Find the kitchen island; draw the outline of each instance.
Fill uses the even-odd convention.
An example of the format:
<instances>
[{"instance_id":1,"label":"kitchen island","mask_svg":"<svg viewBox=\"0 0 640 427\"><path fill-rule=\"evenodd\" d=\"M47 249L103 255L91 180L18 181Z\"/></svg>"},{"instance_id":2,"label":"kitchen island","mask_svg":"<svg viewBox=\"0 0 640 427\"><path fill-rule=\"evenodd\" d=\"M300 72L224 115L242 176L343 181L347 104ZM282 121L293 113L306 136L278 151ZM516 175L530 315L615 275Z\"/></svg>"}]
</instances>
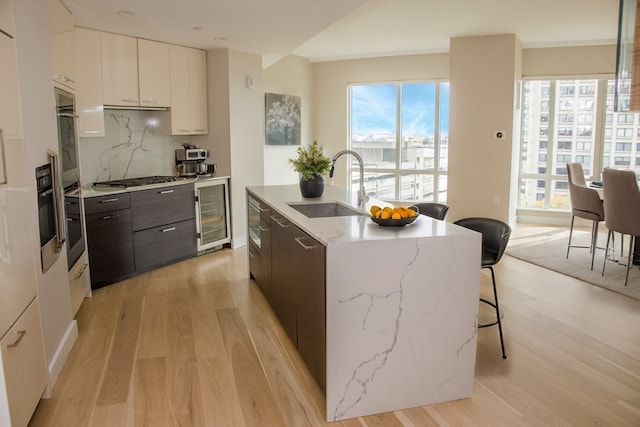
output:
<instances>
[{"instance_id":1,"label":"kitchen island","mask_svg":"<svg viewBox=\"0 0 640 427\"><path fill-rule=\"evenodd\" d=\"M333 421L469 397L473 389L480 273L481 234L421 215L413 224L401 227L383 227L374 223L367 213L370 205L382 203L371 199L358 215L309 218L291 206L296 204L337 202L346 206L356 207L356 196L336 187L327 186L321 199L303 199L297 185L279 186L247 187L249 203L256 200L260 203L260 211L270 213L272 230L285 220L309 240L314 240L323 247L323 269L308 269L309 278L297 274L293 294L306 293L305 287L319 278L311 276L313 271L324 271L323 289L324 301L312 301L317 307L324 307L323 345L313 347L325 351L323 378L315 377L325 392L327 421ZM274 269L273 275L251 273L263 290L280 287ZM270 260L285 247L280 243L271 245ZM249 244L252 255L252 217L249 211ZM300 347L306 338L298 337L298 347L305 362L309 359ZM275 234L268 239L262 236L259 246L277 238ZM296 238L304 249L310 248L311 244ZM262 214L261 231L269 231ZM306 309L297 313L300 322L307 314ZM282 301L273 309L279 314ZM272 280L267 289L260 284ZM298 270L294 264L289 269Z\"/></svg>"}]
</instances>

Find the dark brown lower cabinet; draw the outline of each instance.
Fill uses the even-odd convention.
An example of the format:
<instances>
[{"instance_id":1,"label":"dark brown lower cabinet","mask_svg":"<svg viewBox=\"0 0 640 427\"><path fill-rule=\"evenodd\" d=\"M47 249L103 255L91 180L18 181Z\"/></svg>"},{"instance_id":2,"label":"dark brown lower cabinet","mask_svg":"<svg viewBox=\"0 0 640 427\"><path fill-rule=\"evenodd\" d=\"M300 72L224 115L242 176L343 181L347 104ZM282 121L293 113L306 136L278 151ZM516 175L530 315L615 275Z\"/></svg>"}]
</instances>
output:
<instances>
[{"instance_id":1,"label":"dark brown lower cabinet","mask_svg":"<svg viewBox=\"0 0 640 427\"><path fill-rule=\"evenodd\" d=\"M87 241L91 278L91 288L96 289L114 282L134 272L135 268L133 250L133 242L131 228L131 213L129 209L120 209L122 210L109 211L86 216Z\"/></svg>"},{"instance_id":2,"label":"dark brown lower cabinet","mask_svg":"<svg viewBox=\"0 0 640 427\"><path fill-rule=\"evenodd\" d=\"M263 233L261 239L263 251L267 248L267 257L258 259L250 258L251 265L256 267L251 271L277 316L291 341L297 348L308 369L324 393L326 389L326 342L325 293L326 247L303 231L286 218L272 211L269 232ZM250 256L260 256L262 251L257 251L256 246L249 246ZM270 268L270 281L267 288L260 283L266 275Z\"/></svg>"},{"instance_id":3,"label":"dark brown lower cabinet","mask_svg":"<svg viewBox=\"0 0 640 427\"><path fill-rule=\"evenodd\" d=\"M133 240L136 271L143 271L176 261L193 257L196 255L196 226L195 219L188 220L151 228L139 231L133 232Z\"/></svg>"},{"instance_id":4,"label":"dark brown lower cabinet","mask_svg":"<svg viewBox=\"0 0 640 427\"><path fill-rule=\"evenodd\" d=\"M326 333L325 256L325 246L302 231L296 228L294 240L296 246L294 262L295 278L295 299L297 318L297 348L306 365L323 392L326 390Z\"/></svg>"},{"instance_id":5,"label":"dark brown lower cabinet","mask_svg":"<svg viewBox=\"0 0 640 427\"><path fill-rule=\"evenodd\" d=\"M294 232L297 227L285 218L277 214L272 214L271 219L272 240L271 263L272 282L271 297L267 297L286 332L293 344L297 346L297 328L295 296L295 251Z\"/></svg>"}]
</instances>

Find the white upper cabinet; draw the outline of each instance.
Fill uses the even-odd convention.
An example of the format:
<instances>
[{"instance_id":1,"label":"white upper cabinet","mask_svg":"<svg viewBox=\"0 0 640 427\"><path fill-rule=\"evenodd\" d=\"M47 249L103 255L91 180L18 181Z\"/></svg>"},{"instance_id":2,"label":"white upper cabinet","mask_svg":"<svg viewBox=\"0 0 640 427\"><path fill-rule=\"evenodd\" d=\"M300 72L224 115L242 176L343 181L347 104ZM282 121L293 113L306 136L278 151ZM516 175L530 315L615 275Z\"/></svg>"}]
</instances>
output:
<instances>
[{"instance_id":1,"label":"white upper cabinet","mask_svg":"<svg viewBox=\"0 0 640 427\"><path fill-rule=\"evenodd\" d=\"M139 106L138 75L138 62L137 57L138 53L137 42L136 38L104 32L101 35L102 84L104 105L117 106Z\"/></svg>"},{"instance_id":2,"label":"white upper cabinet","mask_svg":"<svg viewBox=\"0 0 640 427\"><path fill-rule=\"evenodd\" d=\"M140 98L140 105L150 107L171 107L171 95L170 84L171 80L170 67L170 48L169 44L152 41L142 39L138 39L139 94Z\"/></svg>"},{"instance_id":3,"label":"white upper cabinet","mask_svg":"<svg viewBox=\"0 0 640 427\"><path fill-rule=\"evenodd\" d=\"M74 35L75 43L75 55L78 59L77 64L76 93L76 112L79 117L79 137L105 137L105 126L103 106L102 77L101 48L101 35L99 31L77 28Z\"/></svg>"},{"instance_id":4,"label":"white upper cabinet","mask_svg":"<svg viewBox=\"0 0 640 427\"><path fill-rule=\"evenodd\" d=\"M177 135L202 134L208 133L207 95L206 72L206 52L201 50L179 46L171 45L170 55L171 59L171 122L172 134Z\"/></svg>"},{"instance_id":5,"label":"white upper cabinet","mask_svg":"<svg viewBox=\"0 0 640 427\"><path fill-rule=\"evenodd\" d=\"M49 15L50 19L51 39L53 78L57 83L74 90L76 77L75 68L74 45L74 34L73 19L71 14L59 0L48 0Z\"/></svg>"}]
</instances>

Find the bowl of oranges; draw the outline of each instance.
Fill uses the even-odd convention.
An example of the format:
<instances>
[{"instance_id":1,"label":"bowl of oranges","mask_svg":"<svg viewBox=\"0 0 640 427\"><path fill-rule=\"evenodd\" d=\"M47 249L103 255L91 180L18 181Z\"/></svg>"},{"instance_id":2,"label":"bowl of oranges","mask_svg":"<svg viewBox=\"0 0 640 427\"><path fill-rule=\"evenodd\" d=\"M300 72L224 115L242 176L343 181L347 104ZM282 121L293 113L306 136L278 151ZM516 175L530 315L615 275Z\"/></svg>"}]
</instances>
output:
<instances>
[{"instance_id":1,"label":"bowl of oranges","mask_svg":"<svg viewBox=\"0 0 640 427\"><path fill-rule=\"evenodd\" d=\"M382 207L374 205L369 209L372 221L381 226L404 226L413 223L419 216L418 208L414 206L404 207L390 207L388 206Z\"/></svg>"}]
</instances>

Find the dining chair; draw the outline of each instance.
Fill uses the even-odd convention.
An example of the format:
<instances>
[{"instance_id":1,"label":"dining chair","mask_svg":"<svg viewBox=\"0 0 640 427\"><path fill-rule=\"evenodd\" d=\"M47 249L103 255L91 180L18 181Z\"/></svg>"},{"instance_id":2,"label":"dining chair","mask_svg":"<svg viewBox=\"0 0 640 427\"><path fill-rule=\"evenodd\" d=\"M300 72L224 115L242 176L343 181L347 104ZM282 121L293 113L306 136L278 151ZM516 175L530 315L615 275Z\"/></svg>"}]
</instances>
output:
<instances>
[{"instance_id":1,"label":"dining chair","mask_svg":"<svg viewBox=\"0 0 640 427\"><path fill-rule=\"evenodd\" d=\"M606 167L603 171L603 191L605 218L605 225L609 230L607 238L606 247L608 249L613 232L630 235L630 240L624 285L627 286L628 281L629 271L632 265L632 259L634 244L636 237L640 235L640 192L635 172L632 170L617 170ZM604 276L607 257L605 257L602 272L602 276Z\"/></svg>"},{"instance_id":2,"label":"dining chair","mask_svg":"<svg viewBox=\"0 0 640 427\"><path fill-rule=\"evenodd\" d=\"M570 248L589 248L591 255L591 270L593 270L599 223L605 219L605 215L603 203L596 189L587 187L582 166L580 163L567 163L567 171L572 212L571 223L566 258L568 259ZM575 216L592 221L591 237L589 246L575 245L571 245Z\"/></svg>"},{"instance_id":3,"label":"dining chair","mask_svg":"<svg viewBox=\"0 0 640 427\"><path fill-rule=\"evenodd\" d=\"M491 326L498 325L500 341L503 359L507 358L505 351L501 319L502 319L502 314L499 307L495 275L493 267L499 262L503 255L509 240L511 229L509 225L499 220L490 218L473 217L471 218L466 218L455 221L454 224L476 231L482 234L482 243L481 268L486 268L490 270L492 281L494 298L493 302L484 298L480 298L480 302L490 305L495 309L496 316L496 320L488 323L478 324L478 328L483 328Z\"/></svg>"},{"instance_id":4,"label":"dining chair","mask_svg":"<svg viewBox=\"0 0 640 427\"><path fill-rule=\"evenodd\" d=\"M412 205L418 208L418 213L439 220L445 220L449 209L449 206L440 203L432 202L424 202Z\"/></svg>"}]
</instances>

